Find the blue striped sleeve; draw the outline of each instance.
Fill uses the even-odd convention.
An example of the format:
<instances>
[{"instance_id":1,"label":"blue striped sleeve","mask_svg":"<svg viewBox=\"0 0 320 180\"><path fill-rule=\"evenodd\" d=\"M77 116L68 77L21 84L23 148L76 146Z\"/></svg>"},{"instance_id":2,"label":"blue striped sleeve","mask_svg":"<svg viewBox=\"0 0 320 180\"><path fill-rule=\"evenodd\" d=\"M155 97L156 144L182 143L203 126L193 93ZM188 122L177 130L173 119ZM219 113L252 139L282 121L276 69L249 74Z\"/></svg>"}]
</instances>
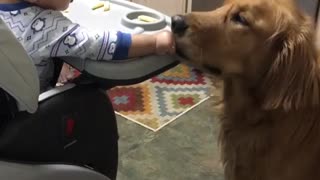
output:
<instances>
[{"instance_id":1,"label":"blue striped sleeve","mask_svg":"<svg viewBox=\"0 0 320 180\"><path fill-rule=\"evenodd\" d=\"M117 35L117 44L116 49L113 56L113 60L121 60L128 59L129 54L129 50L131 46L132 42L132 38L131 34L120 32L118 32Z\"/></svg>"}]
</instances>

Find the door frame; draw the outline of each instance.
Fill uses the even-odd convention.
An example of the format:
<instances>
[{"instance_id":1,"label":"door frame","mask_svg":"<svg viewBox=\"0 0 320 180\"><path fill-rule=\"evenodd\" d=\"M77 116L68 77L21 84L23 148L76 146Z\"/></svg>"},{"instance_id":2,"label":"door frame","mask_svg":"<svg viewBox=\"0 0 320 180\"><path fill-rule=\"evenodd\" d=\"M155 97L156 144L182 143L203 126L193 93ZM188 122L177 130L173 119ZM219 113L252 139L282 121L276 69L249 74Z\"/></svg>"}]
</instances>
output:
<instances>
[{"instance_id":1,"label":"door frame","mask_svg":"<svg viewBox=\"0 0 320 180\"><path fill-rule=\"evenodd\" d=\"M186 0L186 13L190 13L192 10L192 0Z\"/></svg>"}]
</instances>

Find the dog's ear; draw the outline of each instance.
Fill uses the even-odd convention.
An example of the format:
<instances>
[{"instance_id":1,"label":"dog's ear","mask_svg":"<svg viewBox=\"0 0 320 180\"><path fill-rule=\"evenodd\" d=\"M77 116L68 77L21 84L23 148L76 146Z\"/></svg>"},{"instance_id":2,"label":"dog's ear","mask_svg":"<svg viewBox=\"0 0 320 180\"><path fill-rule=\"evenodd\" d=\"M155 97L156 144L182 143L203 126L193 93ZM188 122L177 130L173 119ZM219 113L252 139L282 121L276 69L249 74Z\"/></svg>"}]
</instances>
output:
<instances>
[{"instance_id":1,"label":"dog's ear","mask_svg":"<svg viewBox=\"0 0 320 180\"><path fill-rule=\"evenodd\" d=\"M280 108L285 110L302 108L303 107L309 107L319 103L319 73L317 65L317 58L314 40L314 31L313 24L310 22L306 21L299 26L281 32L274 36L272 42L273 40L275 51L274 60L271 65L271 67L263 79L260 91L262 94L262 107L267 110Z\"/></svg>"}]
</instances>

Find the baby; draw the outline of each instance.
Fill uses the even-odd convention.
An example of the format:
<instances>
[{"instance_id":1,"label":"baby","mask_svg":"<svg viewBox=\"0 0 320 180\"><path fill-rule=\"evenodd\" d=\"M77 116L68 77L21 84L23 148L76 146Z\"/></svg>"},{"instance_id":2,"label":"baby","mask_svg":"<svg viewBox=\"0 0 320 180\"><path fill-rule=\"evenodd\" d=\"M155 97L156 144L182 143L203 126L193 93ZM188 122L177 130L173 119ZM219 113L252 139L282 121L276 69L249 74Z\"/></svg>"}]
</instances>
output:
<instances>
[{"instance_id":1,"label":"baby","mask_svg":"<svg viewBox=\"0 0 320 180\"><path fill-rule=\"evenodd\" d=\"M92 31L72 22L59 11L67 9L71 0L0 0L0 16L12 31L28 53L36 65L39 75L40 80L41 92L45 91L53 86L49 83L53 80L54 66L54 58L75 57L99 61L121 60L129 58L154 54L169 54L175 52L175 44L171 32L164 31L153 35L133 35L117 31Z\"/></svg>"}]
</instances>

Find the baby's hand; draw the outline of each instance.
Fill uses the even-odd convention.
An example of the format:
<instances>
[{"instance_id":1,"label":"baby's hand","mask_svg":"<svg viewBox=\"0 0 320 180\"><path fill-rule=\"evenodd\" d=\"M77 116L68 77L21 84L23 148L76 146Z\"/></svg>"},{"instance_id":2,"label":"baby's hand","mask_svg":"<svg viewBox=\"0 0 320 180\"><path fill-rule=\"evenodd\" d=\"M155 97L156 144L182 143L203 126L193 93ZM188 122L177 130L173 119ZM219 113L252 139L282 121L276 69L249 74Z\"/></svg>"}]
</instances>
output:
<instances>
[{"instance_id":1,"label":"baby's hand","mask_svg":"<svg viewBox=\"0 0 320 180\"><path fill-rule=\"evenodd\" d=\"M68 82L73 79L75 74L74 73L73 69L68 65L66 64L64 64L61 71L60 75L58 79L58 84L64 84Z\"/></svg>"},{"instance_id":2,"label":"baby's hand","mask_svg":"<svg viewBox=\"0 0 320 180\"><path fill-rule=\"evenodd\" d=\"M150 35L142 34L132 35L132 43L130 48L128 57L130 58L137 57L146 56L154 54L160 55L169 54L174 54L175 52L175 43L174 38L172 33L168 31L163 31L158 33Z\"/></svg>"},{"instance_id":3,"label":"baby's hand","mask_svg":"<svg viewBox=\"0 0 320 180\"><path fill-rule=\"evenodd\" d=\"M175 52L175 43L174 38L172 33L168 31L162 31L162 32L155 34L156 44L156 54L160 55L169 54L174 54Z\"/></svg>"}]
</instances>

